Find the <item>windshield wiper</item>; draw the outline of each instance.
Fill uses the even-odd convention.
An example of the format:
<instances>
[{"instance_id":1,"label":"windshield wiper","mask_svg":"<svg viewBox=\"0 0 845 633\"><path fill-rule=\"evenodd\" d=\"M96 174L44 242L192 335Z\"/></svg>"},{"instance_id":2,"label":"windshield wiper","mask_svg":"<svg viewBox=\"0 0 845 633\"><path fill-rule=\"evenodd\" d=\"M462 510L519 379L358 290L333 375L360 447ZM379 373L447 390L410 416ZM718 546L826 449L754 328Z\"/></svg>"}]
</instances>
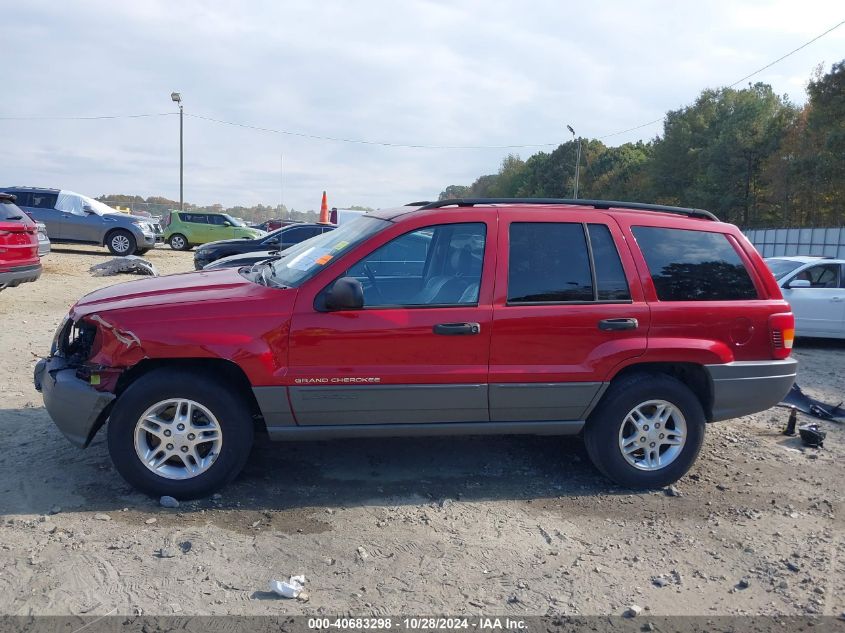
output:
<instances>
[{"instance_id":1,"label":"windshield wiper","mask_svg":"<svg viewBox=\"0 0 845 633\"><path fill-rule=\"evenodd\" d=\"M275 282L272 275L268 275L268 271L273 271L272 261L264 260L265 261L258 262L252 265L249 272L256 274L256 281L262 285L268 287L283 288L288 288L288 286Z\"/></svg>"}]
</instances>

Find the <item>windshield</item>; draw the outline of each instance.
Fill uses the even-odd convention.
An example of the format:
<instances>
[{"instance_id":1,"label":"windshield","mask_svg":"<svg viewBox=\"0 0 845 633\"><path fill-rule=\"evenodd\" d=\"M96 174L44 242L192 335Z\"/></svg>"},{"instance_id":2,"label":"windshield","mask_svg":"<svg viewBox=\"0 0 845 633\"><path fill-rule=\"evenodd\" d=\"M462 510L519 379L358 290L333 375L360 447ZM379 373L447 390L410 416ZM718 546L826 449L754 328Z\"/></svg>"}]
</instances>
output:
<instances>
[{"instance_id":1,"label":"windshield","mask_svg":"<svg viewBox=\"0 0 845 633\"><path fill-rule=\"evenodd\" d=\"M119 212L105 204L87 196L81 195L80 196L85 205L90 207L97 215L101 215L119 213Z\"/></svg>"},{"instance_id":2,"label":"windshield","mask_svg":"<svg viewBox=\"0 0 845 633\"><path fill-rule=\"evenodd\" d=\"M346 253L369 237L389 226L389 222L371 217L361 217L336 229L304 241L286 250L283 257L272 264L272 281L277 285L296 287L316 273L332 260Z\"/></svg>"},{"instance_id":3,"label":"windshield","mask_svg":"<svg viewBox=\"0 0 845 633\"><path fill-rule=\"evenodd\" d=\"M781 259L766 259L765 261L775 277L778 280L782 278L794 270L803 265L803 263L797 261Z\"/></svg>"},{"instance_id":4,"label":"windshield","mask_svg":"<svg viewBox=\"0 0 845 633\"><path fill-rule=\"evenodd\" d=\"M232 226L241 227L245 226L244 222L231 216L227 214L223 214L223 216Z\"/></svg>"}]
</instances>

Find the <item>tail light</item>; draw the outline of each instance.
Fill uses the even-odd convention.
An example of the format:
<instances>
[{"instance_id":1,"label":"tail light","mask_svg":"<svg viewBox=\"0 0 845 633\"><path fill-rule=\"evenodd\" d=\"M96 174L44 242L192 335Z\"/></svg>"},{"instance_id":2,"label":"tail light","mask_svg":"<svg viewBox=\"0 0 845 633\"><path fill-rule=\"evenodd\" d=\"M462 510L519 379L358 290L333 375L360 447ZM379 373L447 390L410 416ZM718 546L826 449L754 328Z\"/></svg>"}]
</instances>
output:
<instances>
[{"instance_id":1,"label":"tail light","mask_svg":"<svg viewBox=\"0 0 845 633\"><path fill-rule=\"evenodd\" d=\"M794 316L791 312L771 315L769 318L769 327L773 358L784 359L790 355L793 345L795 332L794 327Z\"/></svg>"}]
</instances>

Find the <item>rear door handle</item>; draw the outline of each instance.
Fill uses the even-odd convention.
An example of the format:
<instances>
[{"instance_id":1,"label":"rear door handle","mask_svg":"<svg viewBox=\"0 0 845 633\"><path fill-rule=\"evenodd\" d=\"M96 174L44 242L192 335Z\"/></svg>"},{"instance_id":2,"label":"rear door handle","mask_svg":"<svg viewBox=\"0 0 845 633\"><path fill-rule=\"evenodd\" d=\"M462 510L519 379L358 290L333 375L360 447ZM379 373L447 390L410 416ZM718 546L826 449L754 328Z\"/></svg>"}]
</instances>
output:
<instances>
[{"instance_id":1,"label":"rear door handle","mask_svg":"<svg viewBox=\"0 0 845 633\"><path fill-rule=\"evenodd\" d=\"M475 335L480 333L480 323L442 323L433 326L433 333L440 335Z\"/></svg>"},{"instance_id":2,"label":"rear door handle","mask_svg":"<svg viewBox=\"0 0 845 633\"><path fill-rule=\"evenodd\" d=\"M598 329L606 331L629 330L638 328L638 321L634 318L611 318L598 321Z\"/></svg>"},{"instance_id":3,"label":"rear door handle","mask_svg":"<svg viewBox=\"0 0 845 633\"><path fill-rule=\"evenodd\" d=\"M842 298L837 296L831 299L832 302L842 302Z\"/></svg>"}]
</instances>

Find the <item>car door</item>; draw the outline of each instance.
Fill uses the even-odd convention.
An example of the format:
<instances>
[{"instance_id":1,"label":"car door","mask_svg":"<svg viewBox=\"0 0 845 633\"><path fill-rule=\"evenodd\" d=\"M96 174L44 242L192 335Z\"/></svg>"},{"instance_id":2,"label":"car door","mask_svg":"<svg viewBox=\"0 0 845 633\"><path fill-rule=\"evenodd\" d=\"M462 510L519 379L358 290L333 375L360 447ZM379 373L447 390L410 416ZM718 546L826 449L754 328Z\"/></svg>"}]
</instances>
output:
<instances>
[{"instance_id":1,"label":"car door","mask_svg":"<svg viewBox=\"0 0 845 633\"><path fill-rule=\"evenodd\" d=\"M101 244L108 232L121 225L117 222L125 216L121 213L106 213L102 214L96 213L90 205L83 204L81 213L72 215L65 223L68 233L74 241Z\"/></svg>"},{"instance_id":2,"label":"car door","mask_svg":"<svg viewBox=\"0 0 845 633\"><path fill-rule=\"evenodd\" d=\"M188 240L192 244L201 244L213 241L209 228L207 215L199 213L192 213L188 214L182 214L184 223L185 222L189 232Z\"/></svg>"},{"instance_id":3,"label":"car door","mask_svg":"<svg viewBox=\"0 0 845 633\"><path fill-rule=\"evenodd\" d=\"M203 242L209 242L233 238L234 234L231 227L225 225L226 221L223 216L215 214L205 214L207 224L203 226L204 235Z\"/></svg>"},{"instance_id":4,"label":"car door","mask_svg":"<svg viewBox=\"0 0 845 633\"><path fill-rule=\"evenodd\" d=\"M298 425L437 423L472 423L488 421L487 378L492 312L491 304L497 228L493 212L462 212L460 221L427 225L422 217L385 231L372 240L373 248L351 261L352 255L310 281L297 297L289 339L289 397ZM339 277L354 276L364 285L364 308L359 310L328 312L315 310L315 299ZM387 250L394 249L397 242L419 239L420 234L428 237L423 261L406 261L403 287L393 283L398 267L387 273L377 268Z\"/></svg>"},{"instance_id":5,"label":"car door","mask_svg":"<svg viewBox=\"0 0 845 633\"><path fill-rule=\"evenodd\" d=\"M56 193L43 193L34 191L32 192L22 192L14 194L18 197L18 206L24 210L36 221L45 224L48 237L59 241L63 223L62 213L54 208L57 198Z\"/></svg>"},{"instance_id":6,"label":"car door","mask_svg":"<svg viewBox=\"0 0 845 633\"><path fill-rule=\"evenodd\" d=\"M791 305L795 318L796 336L842 335L843 325L845 321L845 290L842 275L842 266L838 263L821 263L802 269L788 277L783 283L783 297ZM790 287L795 280L801 280L810 283L810 287Z\"/></svg>"},{"instance_id":7,"label":"car door","mask_svg":"<svg viewBox=\"0 0 845 633\"><path fill-rule=\"evenodd\" d=\"M616 222L605 214L589 211L560 213L537 209L527 210L501 209L499 233L500 255L497 267L490 363L490 421L583 421L604 390L614 367L626 360L646 352L649 315L633 260Z\"/></svg>"}]
</instances>

